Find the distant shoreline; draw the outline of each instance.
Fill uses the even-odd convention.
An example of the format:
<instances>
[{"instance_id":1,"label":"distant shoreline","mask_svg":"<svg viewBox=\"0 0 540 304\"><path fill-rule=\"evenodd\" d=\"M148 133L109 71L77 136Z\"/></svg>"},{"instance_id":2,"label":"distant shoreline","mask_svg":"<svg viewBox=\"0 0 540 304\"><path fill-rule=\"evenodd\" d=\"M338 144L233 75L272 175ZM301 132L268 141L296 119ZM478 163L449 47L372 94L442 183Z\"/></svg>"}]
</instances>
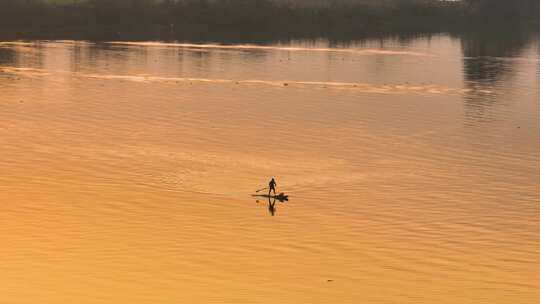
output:
<instances>
[{"instance_id":1,"label":"distant shoreline","mask_svg":"<svg viewBox=\"0 0 540 304\"><path fill-rule=\"evenodd\" d=\"M537 18L522 18L518 15L503 16L500 12L490 14L483 10L481 16L466 12L463 2L430 0L420 1L404 1L392 6L354 5L331 6L322 8L310 7L295 7L280 5L268 0L232 0L212 2L193 0L176 2L172 1L153 2L143 1L107 1L79 2L57 5L36 1L24 2L13 0L5 0L0 5L0 39L6 40L23 39L130 40L178 40L201 41L260 41L326 38L332 40L351 40L392 36L410 37L443 33L456 34L471 32L509 32L519 30L531 31L539 28ZM12 4L6 6L5 1Z\"/></svg>"},{"instance_id":2,"label":"distant shoreline","mask_svg":"<svg viewBox=\"0 0 540 304\"><path fill-rule=\"evenodd\" d=\"M413 38L434 36L444 34L455 36L483 36L500 37L504 39L514 36L520 36L527 34L540 32L525 26L505 31L507 29L496 30L492 27L477 27L471 26L437 31L429 31L420 29L407 31L370 31L355 33L317 32L288 32L284 33L274 32L255 32L203 31L180 31L173 34L165 33L158 27L154 28L136 29L129 30L80 28L38 29L0 29L0 41L21 40L84 40L97 42L102 41L179 41L202 42L231 43L260 43L280 41L326 39L330 41L342 42L358 40L392 38L407 40Z\"/></svg>"},{"instance_id":3,"label":"distant shoreline","mask_svg":"<svg viewBox=\"0 0 540 304\"><path fill-rule=\"evenodd\" d=\"M310 32L287 32L283 33L263 31L257 32L211 31L180 31L172 33L165 33L160 27L130 30L117 29L111 30L81 28L72 28L43 30L41 29L0 29L0 40L78 40L101 41L146 41L150 40L171 41L216 42L256 42L273 41L323 39L342 41L395 37L404 39L422 36L428 36L440 34L458 34L460 31L410 31L406 32L400 31L389 31L354 33Z\"/></svg>"}]
</instances>

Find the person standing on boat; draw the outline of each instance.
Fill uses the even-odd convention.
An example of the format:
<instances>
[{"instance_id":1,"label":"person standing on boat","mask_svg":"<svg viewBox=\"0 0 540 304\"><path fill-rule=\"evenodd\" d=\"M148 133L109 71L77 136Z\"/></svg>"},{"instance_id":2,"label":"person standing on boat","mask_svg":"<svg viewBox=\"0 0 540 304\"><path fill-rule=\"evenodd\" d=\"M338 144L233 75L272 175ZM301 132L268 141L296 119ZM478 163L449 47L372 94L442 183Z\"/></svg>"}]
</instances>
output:
<instances>
[{"instance_id":1,"label":"person standing on boat","mask_svg":"<svg viewBox=\"0 0 540 304\"><path fill-rule=\"evenodd\" d=\"M273 177L269 183L269 191L268 195L270 196L273 190L274 195L276 195L276 188L274 188L278 185L277 184L274 178Z\"/></svg>"}]
</instances>

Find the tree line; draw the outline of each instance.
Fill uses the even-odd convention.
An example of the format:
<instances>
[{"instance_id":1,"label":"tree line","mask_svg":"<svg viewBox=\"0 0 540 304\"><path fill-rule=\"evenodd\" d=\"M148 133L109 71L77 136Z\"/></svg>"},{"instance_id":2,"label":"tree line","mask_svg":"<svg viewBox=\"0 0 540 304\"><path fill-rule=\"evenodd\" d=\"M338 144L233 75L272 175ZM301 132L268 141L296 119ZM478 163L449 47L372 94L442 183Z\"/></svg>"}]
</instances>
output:
<instances>
[{"instance_id":1,"label":"tree line","mask_svg":"<svg viewBox=\"0 0 540 304\"><path fill-rule=\"evenodd\" d=\"M318 6L298 6L289 2L266 0L68 0L61 1L28 0L0 0L0 36L12 35L16 37L41 38L138 39L158 38L167 39L213 39L234 37L249 39L269 37L283 37L360 36L369 35L448 32L458 31L470 20L488 19L492 16L497 16L497 23L501 22L500 16L505 16L504 21L534 19L540 12L539 4L531 0L476 0L454 1L426 0L387 0L381 5L374 5L369 2L336 3L322 7Z\"/></svg>"},{"instance_id":2,"label":"tree line","mask_svg":"<svg viewBox=\"0 0 540 304\"><path fill-rule=\"evenodd\" d=\"M540 16L540 2L536 0L510 0L512 1L504 0L464 0L464 12L470 16L473 16L481 18L485 20L491 20L496 19L500 22L503 22L511 20L526 20Z\"/></svg>"}]
</instances>

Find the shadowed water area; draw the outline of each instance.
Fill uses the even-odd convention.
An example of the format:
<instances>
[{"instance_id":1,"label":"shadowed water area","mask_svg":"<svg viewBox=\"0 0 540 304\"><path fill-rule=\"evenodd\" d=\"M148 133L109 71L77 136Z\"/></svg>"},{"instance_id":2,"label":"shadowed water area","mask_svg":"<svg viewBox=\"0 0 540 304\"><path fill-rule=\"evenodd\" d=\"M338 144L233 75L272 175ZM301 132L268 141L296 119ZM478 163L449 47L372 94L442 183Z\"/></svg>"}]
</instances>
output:
<instances>
[{"instance_id":1,"label":"shadowed water area","mask_svg":"<svg viewBox=\"0 0 540 304\"><path fill-rule=\"evenodd\" d=\"M322 40L252 45L133 42L94 43L70 41L0 42L0 203L0 271L0 294L6 303L495 303L533 304L540 298L540 120L540 45L535 37L485 38L437 36L427 38L370 40L339 44ZM275 175L279 191L290 195L289 201L268 202L267 198L252 196Z\"/></svg>"}]
</instances>

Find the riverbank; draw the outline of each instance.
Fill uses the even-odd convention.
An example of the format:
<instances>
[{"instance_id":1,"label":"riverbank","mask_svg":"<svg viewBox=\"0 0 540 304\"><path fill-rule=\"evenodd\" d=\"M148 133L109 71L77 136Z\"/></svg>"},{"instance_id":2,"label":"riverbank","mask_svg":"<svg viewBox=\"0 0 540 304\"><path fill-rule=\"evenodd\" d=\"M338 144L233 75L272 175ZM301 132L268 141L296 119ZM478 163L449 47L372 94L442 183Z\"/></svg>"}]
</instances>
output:
<instances>
[{"instance_id":1,"label":"riverbank","mask_svg":"<svg viewBox=\"0 0 540 304\"><path fill-rule=\"evenodd\" d=\"M99 1L60 5L52 5L39 2L31 2L4 7L0 3L0 37L4 39L46 39L141 40L155 39L166 40L242 40L304 38L316 38L320 37L342 39L358 38L387 35L406 35L416 33L456 32L463 23L462 9L460 4L451 2L430 1L391 6L355 5L338 5L326 7L298 7L277 4L266 0L245 1L239 0L229 0L216 2L195 1L179 2L145 2Z\"/></svg>"},{"instance_id":2,"label":"riverbank","mask_svg":"<svg viewBox=\"0 0 540 304\"><path fill-rule=\"evenodd\" d=\"M184 1L180 2L110 1L79 2L60 5L47 4L39 1L21 2L7 0L0 5L0 39L6 40L21 39L73 39L96 40L176 40L230 42L257 42L282 40L326 38L332 40L353 40L387 36L410 37L443 33L456 34L475 32L507 32L511 30L532 31L539 28L535 18L495 18L496 12L489 16L489 11L483 10L481 18L467 10L466 6L460 2L431 0L410 2L395 2L391 5L369 5L365 4L335 5L324 7L310 7L285 5L266 0L231 0L214 2L198 1Z\"/></svg>"}]
</instances>

